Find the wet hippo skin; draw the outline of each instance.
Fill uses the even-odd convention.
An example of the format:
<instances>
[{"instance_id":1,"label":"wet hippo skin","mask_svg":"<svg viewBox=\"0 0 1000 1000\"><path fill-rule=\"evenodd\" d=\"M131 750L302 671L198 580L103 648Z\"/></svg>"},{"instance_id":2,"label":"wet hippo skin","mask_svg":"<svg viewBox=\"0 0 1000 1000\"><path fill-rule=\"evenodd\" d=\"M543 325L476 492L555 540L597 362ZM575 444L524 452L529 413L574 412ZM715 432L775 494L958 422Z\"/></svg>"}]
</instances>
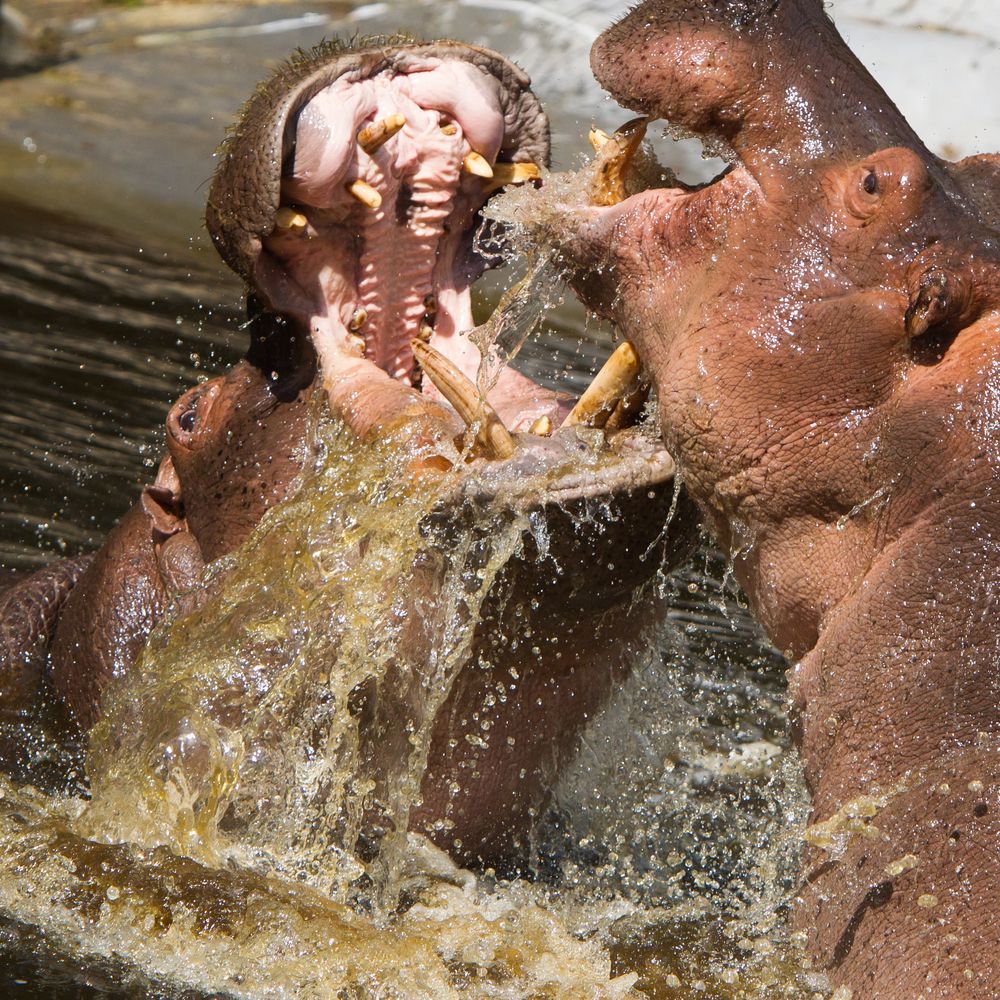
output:
<instances>
[{"instance_id":1,"label":"wet hippo skin","mask_svg":"<svg viewBox=\"0 0 1000 1000\"><path fill-rule=\"evenodd\" d=\"M732 166L713 183L694 190L679 184L641 191L613 205L562 213L542 236L558 244L582 299L618 324L653 374L661 426L688 488L771 637L790 659L794 709L814 807L809 851L794 916L816 968L858 998L885 1000L1000 996L1000 777L997 606L1000 590L1000 158L986 155L951 164L931 154L840 38L817 0L649 0L599 37L591 53L595 76L620 103L728 148Z\"/></svg>"},{"instance_id":2,"label":"wet hippo skin","mask_svg":"<svg viewBox=\"0 0 1000 1000\"><path fill-rule=\"evenodd\" d=\"M50 653L50 681L79 729L89 730L100 717L105 686L130 670L170 604L193 610L203 602L202 572L206 564L236 551L317 461L315 411L322 406L353 430L359 450L388 436L405 443L416 475L432 476L455 462L475 477L505 467L507 480L565 466L577 447L576 426L557 429L570 404L510 369L503 373L483 404L473 384L479 354L462 333L473 326L469 286L491 262L472 246L480 206L505 184L533 181L548 158L548 124L521 71L493 52L453 43L386 42L352 47L323 46L281 68L251 99L222 149L206 212L209 231L225 261L247 281L250 343L246 358L227 373L187 390L166 416L166 451L156 477L88 563L51 568L1 593L3 700L20 701L38 680L21 654L27 644ZM640 649L642 622L663 608L657 597L632 597L663 565L683 558L694 539L692 512L683 500L669 537L663 530L673 499L672 461L661 445L638 446L605 472L582 473L567 487L553 474L549 497L540 497L551 530L549 570L538 568L530 551L510 564L499 587L511 600L484 606L468 669L457 679L435 727L423 793L409 820L463 860L501 862L513 856L578 734ZM406 729L384 704L372 705L361 691L355 708L374 754L405 743ZM490 713L494 736L474 749L465 736L495 698L498 678L523 678ZM573 511L599 500L614 524L574 522ZM552 638L550 655L533 655L530 624ZM539 609L528 623L513 612L530 601ZM262 666L261 675L278 676L284 663ZM628 427L608 440L640 440ZM467 442L466 422L479 431Z\"/></svg>"}]
</instances>

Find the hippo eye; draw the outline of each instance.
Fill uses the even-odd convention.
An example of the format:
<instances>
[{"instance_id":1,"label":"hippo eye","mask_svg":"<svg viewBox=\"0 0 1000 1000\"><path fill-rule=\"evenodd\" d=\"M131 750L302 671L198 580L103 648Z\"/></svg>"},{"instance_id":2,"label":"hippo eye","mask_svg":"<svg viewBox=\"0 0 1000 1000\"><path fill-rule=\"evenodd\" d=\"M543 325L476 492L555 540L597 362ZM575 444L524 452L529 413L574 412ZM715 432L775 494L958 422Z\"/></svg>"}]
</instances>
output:
<instances>
[{"instance_id":1,"label":"hippo eye","mask_svg":"<svg viewBox=\"0 0 1000 1000\"><path fill-rule=\"evenodd\" d=\"M195 427L197 419L197 412L194 407L183 412L178 419L178 423L181 429L188 433L192 432Z\"/></svg>"},{"instance_id":2,"label":"hippo eye","mask_svg":"<svg viewBox=\"0 0 1000 1000\"><path fill-rule=\"evenodd\" d=\"M879 187L879 183L877 175L873 171L869 171L865 176L862 183L863 189L868 195L874 195L878 193Z\"/></svg>"}]
</instances>

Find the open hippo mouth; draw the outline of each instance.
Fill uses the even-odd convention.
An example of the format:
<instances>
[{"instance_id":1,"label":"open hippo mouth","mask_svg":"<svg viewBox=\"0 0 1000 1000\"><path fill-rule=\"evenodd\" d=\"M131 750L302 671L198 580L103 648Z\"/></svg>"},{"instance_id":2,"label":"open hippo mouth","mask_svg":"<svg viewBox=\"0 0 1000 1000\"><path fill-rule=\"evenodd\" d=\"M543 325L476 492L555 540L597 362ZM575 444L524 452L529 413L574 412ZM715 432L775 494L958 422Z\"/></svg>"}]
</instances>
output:
<instances>
[{"instance_id":1,"label":"open hippo mouth","mask_svg":"<svg viewBox=\"0 0 1000 1000\"><path fill-rule=\"evenodd\" d=\"M507 367L484 396L476 384L481 352L466 334L474 327L470 287L485 269L498 263L480 212L488 200L505 186L539 182L549 154L548 122L522 71L495 53L459 43L394 41L349 49L328 45L298 58L257 91L225 145L209 199L207 221L213 240L226 262L248 281L263 310L308 333L331 406L361 437L415 418L461 434L456 414L475 432L472 456L506 460L517 451L512 431L547 437L565 421L612 428L634 424L646 395L637 360L627 345L572 414L570 401Z\"/></svg>"}]
</instances>

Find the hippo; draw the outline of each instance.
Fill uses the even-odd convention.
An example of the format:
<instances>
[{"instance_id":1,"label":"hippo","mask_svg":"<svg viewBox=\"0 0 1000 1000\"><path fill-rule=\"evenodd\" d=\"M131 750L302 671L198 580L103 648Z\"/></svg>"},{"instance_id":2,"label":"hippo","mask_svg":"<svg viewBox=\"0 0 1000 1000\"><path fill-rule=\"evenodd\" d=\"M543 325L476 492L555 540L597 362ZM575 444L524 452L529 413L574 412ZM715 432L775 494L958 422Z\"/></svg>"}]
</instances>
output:
<instances>
[{"instance_id":1,"label":"hippo","mask_svg":"<svg viewBox=\"0 0 1000 1000\"><path fill-rule=\"evenodd\" d=\"M770 638L787 656L795 727L813 803L807 855L792 919L814 970L827 974L839 997L890 999L1000 997L1000 850L1000 645L996 624L1000 575L1000 157L981 154L952 164L932 155L837 33L820 0L646 0L597 38L590 57L596 78L620 104L642 116L611 137L597 136L606 173L624 176L619 197L553 201L521 220L539 242L556 248L577 293L588 307L616 324L651 373L661 429L685 485ZM643 131L656 118L724 153L730 165L710 184L648 183L648 149L636 154Z\"/></svg>"},{"instance_id":2,"label":"hippo","mask_svg":"<svg viewBox=\"0 0 1000 1000\"><path fill-rule=\"evenodd\" d=\"M155 476L94 555L49 566L0 592L0 672L5 710L13 710L47 683L66 710L68 729L86 733L101 719L107 685L135 671L150 634L167 613L194 612L212 591L205 572L239 549L317 462L316 405L348 429L354 449L394 443L414 478L450 475L452 492L433 516L460 520L503 487L519 512L542 519L546 547L528 537L483 606L468 668L456 681L436 721L420 797L408 822L462 861L499 864L522 855L526 834L561 761L639 648L643 623L663 605L648 584L686 555L695 537L693 509L674 495L672 458L635 425L643 381L631 348L618 348L605 374L575 403L505 366L484 396L475 383L481 358L472 340L471 285L486 267L499 263L496 234L485 232L480 210L495 191L538 179L549 153L548 122L522 71L496 53L461 43L379 39L344 46L328 43L294 58L257 89L223 145L208 199L207 227L222 257L248 284L249 349L239 365L184 392L165 418L166 452ZM403 720L359 690L351 705L372 745L407 749ZM239 725L289 665L273 661L239 707L226 706L226 725ZM533 629L549 638L543 652L528 639ZM484 739L479 713L488 713L492 732Z\"/></svg>"}]
</instances>

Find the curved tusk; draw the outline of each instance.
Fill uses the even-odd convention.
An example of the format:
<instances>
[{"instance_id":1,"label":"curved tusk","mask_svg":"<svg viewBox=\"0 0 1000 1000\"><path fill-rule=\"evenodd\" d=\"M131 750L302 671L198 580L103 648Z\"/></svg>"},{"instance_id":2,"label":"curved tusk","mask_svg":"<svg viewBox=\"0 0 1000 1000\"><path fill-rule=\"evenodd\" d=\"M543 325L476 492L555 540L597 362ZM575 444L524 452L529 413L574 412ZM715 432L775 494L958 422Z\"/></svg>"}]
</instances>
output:
<instances>
[{"instance_id":1,"label":"curved tusk","mask_svg":"<svg viewBox=\"0 0 1000 1000\"><path fill-rule=\"evenodd\" d=\"M361 129L357 135L357 142L367 155L372 155L401 129L407 123L404 115L396 113L388 116Z\"/></svg>"},{"instance_id":2,"label":"curved tusk","mask_svg":"<svg viewBox=\"0 0 1000 1000\"><path fill-rule=\"evenodd\" d=\"M358 179L345 186L348 193L363 205L372 210L377 210L381 205L382 200L381 196L377 190L365 181L361 179Z\"/></svg>"},{"instance_id":3,"label":"curved tusk","mask_svg":"<svg viewBox=\"0 0 1000 1000\"><path fill-rule=\"evenodd\" d=\"M641 367L637 354L630 342L624 341L613 353L586 390L564 422L563 426L581 425L599 428L604 427L617 405L634 391L640 379Z\"/></svg>"},{"instance_id":4,"label":"curved tusk","mask_svg":"<svg viewBox=\"0 0 1000 1000\"><path fill-rule=\"evenodd\" d=\"M463 169L465 172L488 180L494 178L494 171L489 162L478 152L472 151L465 156L463 163Z\"/></svg>"},{"instance_id":5,"label":"curved tusk","mask_svg":"<svg viewBox=\"0 0 1000 1000\"><path fill-rule=\"evenodd\" d=\"M455 410L467 426L476 428L476 445L484 457L492 459L508 459L516 452L514 439L496 412L482 397L476 385L447 358L433 347L415 338L410 342L413 353L424 372Z\"/></svg>"},{"instance_id":6,"label":"curved tusk","mask_svg":"<svg viewBox=\"0 0 1000 1000\"><path fill-rule=\"evenodd\" d=\"M608 206L617 204L627 198L626 174L632 158L644 137L651 118L642 117L632 120L622 126L597 149L594 178L591 185L590 196L593 204Z\"/></svg>"},{"instance_id":7,"label":"curved tusk","mask_svg":"<svg viewBox=\"0 0 1000 1000\"><path fill-rule=\"evenodd\" d=\"M605 131L595 126L588 132L588 139L595 152L599 152L611 140L611 136Z\"/></svg>"},{"instance_id":8,"label":"curved tusk","mask_svg":"<svg viewBox=\"0 0 1000 1000\"><path fill-rule=\"evenodd\" d=\"M521 162L513 163L499 162L493 165L493 177L486 189L488 193L509 185L517 185L536 180L541 179L541 170L534 162Z\"/></svg>"}]
</instances>

